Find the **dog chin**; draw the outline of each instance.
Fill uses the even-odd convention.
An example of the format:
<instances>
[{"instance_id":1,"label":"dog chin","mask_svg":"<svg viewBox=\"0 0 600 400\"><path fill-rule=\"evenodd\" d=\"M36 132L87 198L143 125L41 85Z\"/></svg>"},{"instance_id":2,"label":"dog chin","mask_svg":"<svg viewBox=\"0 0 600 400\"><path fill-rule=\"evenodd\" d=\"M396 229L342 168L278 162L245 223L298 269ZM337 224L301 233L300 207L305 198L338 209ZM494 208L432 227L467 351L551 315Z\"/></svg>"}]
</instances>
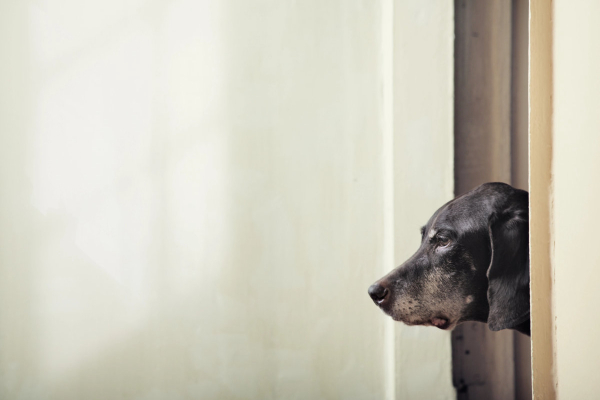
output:
<instances>
[{"instance_id":1,"label":"dog chin","mask_svg":"<svg viewBox=\"0 0 600 400\"><path fill-rule=\"evenodd\" d=\"M398 322L402 322L409 326L433 326L438 328L442 330L451 330L455 328L456 322L452 321L447 318L441 317L434 317L428 320L421 320L409 319L394 315L390 315L392 319Z\"/></svg>"},{"instance_id":2,"label":"dog chin","mask_svg":"<svg viewBox=\"0 0 600 400\"><path fill-rule=\"evenodd\" d=\"M406 316L396 315L389 313L388 315L395 321L404 323L405 325L412 326L427 325L431 325L429 322L424 320L407 318Z\"/></svg>"}]
</instances>

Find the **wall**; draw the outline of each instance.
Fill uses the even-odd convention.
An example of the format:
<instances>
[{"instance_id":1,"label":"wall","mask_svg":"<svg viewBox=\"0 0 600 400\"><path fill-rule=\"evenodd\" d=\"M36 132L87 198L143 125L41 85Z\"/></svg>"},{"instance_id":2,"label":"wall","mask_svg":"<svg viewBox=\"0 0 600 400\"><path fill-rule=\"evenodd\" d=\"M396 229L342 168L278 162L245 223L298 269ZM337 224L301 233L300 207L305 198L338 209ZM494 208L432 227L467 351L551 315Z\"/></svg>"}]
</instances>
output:
<instances>
[{"instance_id":1,"label":"wall","mask_svg":"<svg viewBox=\"0 0 600 400\"><path fill-rule=\"evenodd\" d=\"M399 265L411 256L420 245L420 229L438 208L453 197L454 176L453 155L454 74L453 67L453 3L449 1L425 2L402 1L394 3L394 108L393 120L394 136L393 144L394 184L394 265ZM452 385L450 333L423 327L408 327L397 323L395 332L397 353L396 380L397 399L450 399L456 396Z\"/></svg>"},{"instance_id":2,"label":"wall","mask_svg":"<svg viewBox=\"0 0 600 400\"><path fill-rule=\"evenodd\" d=\"M452 8L449 0L423 5L386 1L113 1L97 2L49 1L12 1L0 4L0 130L0 395L1 399L308 399L451 398L449 334L432 329L398 327L375 308L365 292L371 283L416 248L419 227L438 206L451 197L452 135Z\"/></svg>"},{"instance_id":3,"label":"wall","mask_svg":"<svg viewBox=\"0 0 600 400\"><path fill-rule=\"evenodd\" d=\"M598 288L600 280L600 255L594 250L596 245L595 235L600 217L598 206L600 199L600 134L600 80L597 75L600 68L600 50L596 40L600 34L600 29L594 16L600 14L600 3L593 1L568 2L563 0L554 2L554 83L553 157L554 251L554 286L557 393L559 399L597 398L600 387L596 374L600 352L597 340L600 335L600 323L594 318L600 299Z\"/></svg>"},{"instance_id":4,"label":"wall","mask_svg":"<svg viewBox=\"0 0 600 400\"><path fill-rule=\"evenodd\" d=\"M600 53L595 39L600 33L594 17L600 10L600 5L593 1L568 2L561 0L553 2L532 1L531 19L532 23L530 88L531 94L531 182L536 194L532 199L532 261L532 298L534 302L533 339L534 394L536 399L563 399L596 398L600 386L595 373L600 355L596 341L600 334L600 325L594 318L600 298L598 291L600 258L594 250L596 222L600 217L597 206L600 189L598 174L600 163L598 158L600 119L597 110L600 105L600 82L596 74L600 66Z\"/></svg>"}]
</instances>

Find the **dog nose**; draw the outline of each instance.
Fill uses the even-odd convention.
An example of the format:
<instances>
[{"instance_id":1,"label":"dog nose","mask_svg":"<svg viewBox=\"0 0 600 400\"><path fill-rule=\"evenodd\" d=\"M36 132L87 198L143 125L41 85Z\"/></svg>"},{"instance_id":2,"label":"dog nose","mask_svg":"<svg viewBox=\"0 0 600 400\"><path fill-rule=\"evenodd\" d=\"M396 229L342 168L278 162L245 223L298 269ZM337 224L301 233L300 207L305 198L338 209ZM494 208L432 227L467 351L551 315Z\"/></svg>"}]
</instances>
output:
<instances>
[{"instance_id":1,"label":"dog nose","mask_svg":"<svg viewBox=\"0 0 600 400\"><path fill-rule=\"evenodd\" d=\"M370 296L376 303L380 303L388 296L389 292L389 290L385 287L379 283L375 283L369 287L368 292Z\"/></svg>"}]
</instances>

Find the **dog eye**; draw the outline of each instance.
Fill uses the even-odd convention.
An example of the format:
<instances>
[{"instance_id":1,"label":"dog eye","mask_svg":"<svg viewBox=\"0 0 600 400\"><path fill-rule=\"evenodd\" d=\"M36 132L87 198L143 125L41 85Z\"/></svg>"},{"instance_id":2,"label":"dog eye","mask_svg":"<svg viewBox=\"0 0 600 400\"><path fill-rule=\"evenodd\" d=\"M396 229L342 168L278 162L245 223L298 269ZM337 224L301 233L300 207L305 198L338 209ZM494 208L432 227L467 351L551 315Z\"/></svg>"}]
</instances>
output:
<instances>
[{"instance_id":1,"label":"dog eye","mask_svg":"<svg viewBox=\"0 0 600 400\"><path fill-rule=\"evenodd\" d=\"M445 237L438 237L438 246L441 247L447 247L451 242L451 240L449 238Z\"/></svg>"}]
</instances>

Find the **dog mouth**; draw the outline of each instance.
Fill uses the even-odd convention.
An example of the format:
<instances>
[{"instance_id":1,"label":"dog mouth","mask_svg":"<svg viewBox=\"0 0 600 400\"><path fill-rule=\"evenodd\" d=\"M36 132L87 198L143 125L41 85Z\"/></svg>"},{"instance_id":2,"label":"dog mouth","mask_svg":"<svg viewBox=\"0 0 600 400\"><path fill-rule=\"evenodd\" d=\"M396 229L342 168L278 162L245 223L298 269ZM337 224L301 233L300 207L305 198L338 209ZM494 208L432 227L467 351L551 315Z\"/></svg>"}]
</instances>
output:
<instances>
[{"instance_id":1,"label":"dog mouth","mask_svg":"<svg viewBox=\"0 0 600 400\"><path fill-rule=\"evenodd\" d=\"M446 315L435 313L436 316L427 318L428 317L423 318L413 314L407 314L395 311L393 307L389 308L389 302L384 300L385 301L376 301L376 303L381 310L395 321L404 323L409 326L433 326L443 330L451 330L456 325Z\"/></svg>"},{"instance_id":2,"label":"dog mouth","mask_svg":"<svg viewBox=\"0 0 600 400\"><path fill-rule=\"evenodd\" d=\"M432 325L440 329L445 330L449 328L451 324L450 325L450 321L446 318L440 317L435 317L430 320L431 325Z\"/></svg>"},{"instance_id":3,"label":"dog mouth","mask_svg":"<svg viewBox=\"0 0 600 400\"><path fill-rule=\"evenodd\" d=\"M403 317L392 314L388 314L397 322L402 322L409 326L420 326L418 325L427 326L433 326L438 328L442 330L447 330L453 328L453 323L447 318L443 316L434 317L428 320L416 320Z\"/></svg>"}]
</instances>

